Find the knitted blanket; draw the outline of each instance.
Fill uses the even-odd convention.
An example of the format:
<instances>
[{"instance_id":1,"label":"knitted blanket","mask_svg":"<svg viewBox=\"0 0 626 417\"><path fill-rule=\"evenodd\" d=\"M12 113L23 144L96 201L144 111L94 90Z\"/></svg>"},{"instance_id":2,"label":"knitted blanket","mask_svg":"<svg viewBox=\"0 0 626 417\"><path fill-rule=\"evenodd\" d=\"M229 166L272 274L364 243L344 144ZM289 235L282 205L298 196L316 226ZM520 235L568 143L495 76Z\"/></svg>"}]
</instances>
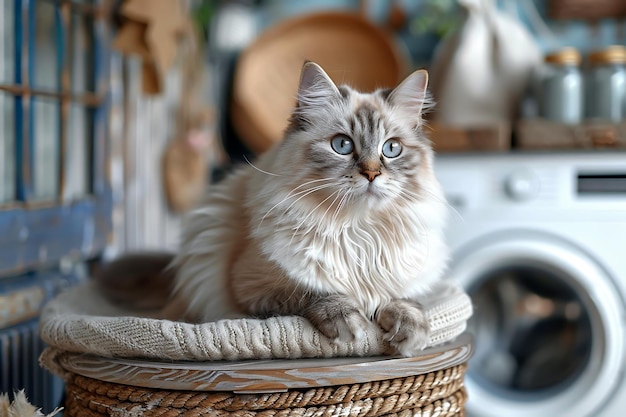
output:
<instances>
[{"instance_id":1,"label":"knitted blanket","mask_svg":"<svg viewBox=\"0 0 626 417\"><path fill-rule=\"evenodd\" d=\"M383 339L381 329L373 323L363 339L350 343L336 343L320 334L306 319L298 316L282 316L263 319L247 318L224 320L200 324L184 323L139 316L138 312L123 309L108 302L90 283L69 289L48 303L43 309L40 322L40 336L49 347L42 357L43 366L51 367L54 355L63 352L87 353L105 357L154 359L170 361L209 361L255 359L322 358L345 356L371 356L392 353L389 346ZM471 300L458 286L445 282L422 301L432 329L429 347L451 340L465 330L467 320L472 314Z\"/></svg>"}]
</instances>

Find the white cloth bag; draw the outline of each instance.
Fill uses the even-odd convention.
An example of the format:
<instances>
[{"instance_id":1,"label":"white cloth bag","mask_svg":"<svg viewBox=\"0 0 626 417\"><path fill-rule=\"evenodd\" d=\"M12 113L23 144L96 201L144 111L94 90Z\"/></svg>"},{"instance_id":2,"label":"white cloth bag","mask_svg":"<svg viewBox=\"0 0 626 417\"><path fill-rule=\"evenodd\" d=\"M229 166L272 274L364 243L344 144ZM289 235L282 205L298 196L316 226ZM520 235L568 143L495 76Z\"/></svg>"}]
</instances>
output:
<instances>
[{"instance_id":1,"label":"white cloth bag","mask_svg":"<svg viewBox=\"0 0 626 417\"><path fill-rule=\"evenodd\" d=\"M514 119L523 94L529 84L533 73L541 63L542 54L538 45L530 34L515 17L497 9L495 0L459 0L459 4L466 10L467 14L465 22L457 33L440 44L435 54L431 71L433 94L437 104L434 120L446 125L461 127L473 127L493 125L505 122L511 123Z\"/></svg>"}]
</instances>

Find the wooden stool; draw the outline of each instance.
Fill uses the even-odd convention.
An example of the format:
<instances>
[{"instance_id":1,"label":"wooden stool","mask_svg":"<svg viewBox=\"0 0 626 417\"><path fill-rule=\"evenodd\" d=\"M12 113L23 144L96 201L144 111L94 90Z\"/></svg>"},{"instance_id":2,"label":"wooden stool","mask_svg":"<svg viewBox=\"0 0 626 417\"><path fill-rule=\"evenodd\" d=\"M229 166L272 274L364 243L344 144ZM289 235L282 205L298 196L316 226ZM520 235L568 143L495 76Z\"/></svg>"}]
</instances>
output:
<instances>
[{"instance_id":1,"label":"wooden stool","mask_svg":"<svg viewBox=\"0 0 626 417\"><path fill-rule=\"evenodd\" d=\"M73 416L311 416L463 416L466 399L464 380L468 360L472 353L472 336L464 334L452 342L424 350L420 356L411 358L387 357L238 361L234 362L160 362L144 360L113 359L81 354L68 353L59 358L59 363L71 376L67 381L66 415Z\"/></svg>"}]
</instances>

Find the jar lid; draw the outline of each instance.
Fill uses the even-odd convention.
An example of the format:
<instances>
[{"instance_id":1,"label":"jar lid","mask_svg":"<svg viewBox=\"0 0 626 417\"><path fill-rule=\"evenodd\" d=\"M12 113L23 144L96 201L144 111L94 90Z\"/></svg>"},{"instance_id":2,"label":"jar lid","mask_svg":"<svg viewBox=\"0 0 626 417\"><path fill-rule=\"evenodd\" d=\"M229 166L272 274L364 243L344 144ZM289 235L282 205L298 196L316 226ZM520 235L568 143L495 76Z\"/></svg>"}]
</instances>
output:
<instances>
[{"instance_id":1,"label":"jar lid","mask_svg":"<svg viewBox=\"0 0 626 417\"><path fill-rule=\"evenodd\" d=\"M579 65L582 59L581 55L577 49L572 47L567 47L559 50L546 55L544 60L548 63L563 65Z\"/></svg>"},{"instance_id":2,"label":"jar lid","mask_svg":"<svg viewBox=\"0 0 626 417\"><path fill-rule=\"evenodd\" d=\"M595 64L608 64L617 63L621 64L626 63L626 47L619 45L612 45L603 49L595 51L589 54L589 59L590 63Z\"/></svg>"}]
</instances>

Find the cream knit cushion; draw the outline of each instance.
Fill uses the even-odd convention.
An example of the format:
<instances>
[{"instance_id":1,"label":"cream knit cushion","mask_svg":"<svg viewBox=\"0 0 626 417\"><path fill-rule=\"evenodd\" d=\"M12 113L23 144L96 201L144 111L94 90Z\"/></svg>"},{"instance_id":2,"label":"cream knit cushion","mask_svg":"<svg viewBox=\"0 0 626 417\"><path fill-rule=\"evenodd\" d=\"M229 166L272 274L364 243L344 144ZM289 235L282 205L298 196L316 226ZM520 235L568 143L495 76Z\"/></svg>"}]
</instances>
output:
<instances>
[{"instance_id":1,"label":"cream knit cushion","mask_svg":"<svg viewBox=\"0 0 626 417\"><path fill-rule=\"evenodd\" d=\"M61 351L93 354L105 357L132 358L144 358L164 360L216 361L221 360L308 358L316 357L369 356L392 353L388 345L383 339L382 331L374 324L368 329L364 338L352 343L334 343L319 333L304 318L297 316L283 316L264 319L245 318L197 324L170 321L138 316L138 312L124 310L108 302L90 282L68 290L47 304L42 312L40 324L40 336L49 347L48 358ZM467 319L473 314L470 298L454 284L446 282L421 301L429 318L432 332L429 347L451 340L465 330Z\"/></svg>"}]
</instances>

